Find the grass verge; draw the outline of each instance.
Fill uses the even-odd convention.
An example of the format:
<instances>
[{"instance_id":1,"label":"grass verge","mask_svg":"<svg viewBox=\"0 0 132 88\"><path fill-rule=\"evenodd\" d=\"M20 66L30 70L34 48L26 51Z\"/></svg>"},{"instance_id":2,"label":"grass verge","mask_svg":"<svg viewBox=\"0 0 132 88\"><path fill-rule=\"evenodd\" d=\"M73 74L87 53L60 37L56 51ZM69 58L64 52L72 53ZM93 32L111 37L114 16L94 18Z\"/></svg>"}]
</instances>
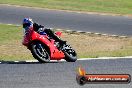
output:
<instances>
[{"instance_id":1,"label":"grass verge","mask_svg":"<svg viewBox=\"0 0 132 88\"><path fill-rule=\"evenodd\" d=\"M75 33L68 33L64 32L62 37L63 39L68 41L68 43L72 45L74 47L78 54L78 57L82 58L89 57L98 57L113 56L131 56L132 54L132 38L118 38L114 37L102 36L92 34L90 35ZM29 50L21 44L22 38L22 27L15 26L11 25L0 24L0 60L11 60L9 61L16 60L29 60L34 59L31 54Z\"/></svg>"},{"instance_id":2,"label":"grass verge","mask_svg":"<svg viewBox=\"0 0 132 88\"><path fill-rule=\"evenodd\" d=\"M75 0L77 1L73 0L0 0L0 4L7 4L22 5L24 6L39 7L53 9L69 10L80 11L84 11L99 12L113 13L122 14L132 14L132 10L131 12L132 6L132 1L130 0Z\"/></svg>"}]
</instances>

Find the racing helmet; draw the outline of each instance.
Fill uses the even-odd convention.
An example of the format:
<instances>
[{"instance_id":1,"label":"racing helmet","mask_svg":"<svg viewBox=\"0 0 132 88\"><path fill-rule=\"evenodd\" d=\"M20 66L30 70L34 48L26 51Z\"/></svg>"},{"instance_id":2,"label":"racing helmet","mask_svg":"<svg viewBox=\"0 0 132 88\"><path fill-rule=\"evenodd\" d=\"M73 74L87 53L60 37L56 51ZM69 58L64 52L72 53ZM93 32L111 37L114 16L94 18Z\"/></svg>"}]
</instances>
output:
<instances>
[{"instance_id":1,"label":"racing helmet","mask_svg":"<svg viewBox=\"0 0 132 88\"><path fill-rule=\"evenodd\" d=\"M31 18L24 18L23 21L23 28L26 29L33 25L33 22Z\"/></svg>"}]
</instances>

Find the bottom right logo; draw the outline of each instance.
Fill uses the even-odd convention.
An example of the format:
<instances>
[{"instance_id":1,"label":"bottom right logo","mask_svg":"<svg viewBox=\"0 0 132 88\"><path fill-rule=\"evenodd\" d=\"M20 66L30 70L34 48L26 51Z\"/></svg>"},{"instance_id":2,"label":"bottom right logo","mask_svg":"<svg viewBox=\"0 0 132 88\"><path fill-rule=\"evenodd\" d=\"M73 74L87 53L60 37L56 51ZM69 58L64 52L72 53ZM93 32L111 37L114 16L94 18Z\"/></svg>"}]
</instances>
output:
<instances>
[{"instance_id":1,"label":"bottom right logo","mask_svg":"<svg viewBox=\"0 0 132 88\"><path fill-rule=\"evenodd\" d=\"M90 83L94 83L101 84L99 83L104 84L104 83L107 84L122 84L122 83L126 84L131 82L131 76L128 74L86 74L86 72L83 68L79 67L78 70L77 74L76 75L76 80L79 85L90 84Z\"/></svg>"}]
</instances>

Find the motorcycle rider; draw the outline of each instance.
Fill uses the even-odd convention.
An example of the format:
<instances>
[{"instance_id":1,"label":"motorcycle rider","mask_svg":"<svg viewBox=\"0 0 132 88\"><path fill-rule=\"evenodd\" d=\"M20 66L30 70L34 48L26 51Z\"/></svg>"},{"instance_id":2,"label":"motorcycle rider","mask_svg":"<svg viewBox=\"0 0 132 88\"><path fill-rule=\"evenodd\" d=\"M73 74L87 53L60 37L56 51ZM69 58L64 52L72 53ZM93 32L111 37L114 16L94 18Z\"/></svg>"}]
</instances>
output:
<instances>
[{"instance_id":1,"label":"motorcycle rider","mask_svg":"<svg viewBox=\"0 0 132 88\"><path fill-rule=\"evenodd\" d=\"M24 27L25 34L29 32L27 31L31 28L33 28L33 30L42 35L45 35L46 34L51 37L56 41L60 43L60 45L62 45L66 44L66 41L61 40L58 36L57 37L51 29L48 29L44 28L44 26L38 24L33 22L31 18L24 18L23 21L23 29Z\"/></svg>"}]
</instances>

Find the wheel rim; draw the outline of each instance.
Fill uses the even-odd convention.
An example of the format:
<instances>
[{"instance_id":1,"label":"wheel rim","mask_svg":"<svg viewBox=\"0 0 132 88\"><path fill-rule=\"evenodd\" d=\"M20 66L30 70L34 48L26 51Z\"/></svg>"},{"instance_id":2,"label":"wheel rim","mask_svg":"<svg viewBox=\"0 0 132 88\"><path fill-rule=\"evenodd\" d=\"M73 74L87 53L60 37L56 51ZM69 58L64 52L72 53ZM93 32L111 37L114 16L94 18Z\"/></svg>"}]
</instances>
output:
<instances>
[{"instance_id":1,"label":"wheel rim","mask_svg":"<svg viewBox=\"0 0 132 88\"><path fill-rule=\"evenodd\" d=\"M71 45L64 45L62 49L62 51L66 52L66 53L72 57L76 57L77 55L74 49L71 49L73 48L69 46Z\"/></svg>"},{"instance_id":2,"label":"wheel rim","mask_svg":"<svg viewBox=\"0 0 132 88\"><path fill-rule=\"evenodd\" d=\"M33 47L34 51L38 57L42 60L47 61L49 61L49 56L47 52L42 44L38 43L39 44L34 44Z\"/></svg>"},{"instance_id":3,"label":"wheel rim","mask_svg":"<svg viewBox=\"0 0 132 88\"><path fill-rule=\"evenodd\" d=\"M76 57L76 52L72 49L66 51L70 56L75 57Z\"/></svg>"}]
</instances>

